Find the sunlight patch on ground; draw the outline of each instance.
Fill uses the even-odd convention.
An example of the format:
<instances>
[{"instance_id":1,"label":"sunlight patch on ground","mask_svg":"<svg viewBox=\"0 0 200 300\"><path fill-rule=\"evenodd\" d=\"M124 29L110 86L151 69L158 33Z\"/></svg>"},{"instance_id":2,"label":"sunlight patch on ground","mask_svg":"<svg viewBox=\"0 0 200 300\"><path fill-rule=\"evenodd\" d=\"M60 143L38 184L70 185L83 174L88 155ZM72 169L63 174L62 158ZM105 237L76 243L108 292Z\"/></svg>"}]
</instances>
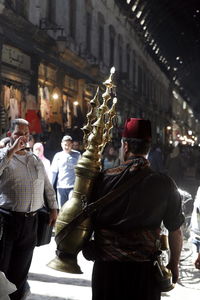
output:
<instances>
[{"instance_id":1,"label":"sunlight patch on ground","mask_svg":"<svg viewBox=\"0 0 200 300\"><path fill-rule=\"evenodd\" d=\"M41 299L48 300L78 300L86 300L91 299L91 292L90 288L82 286L68 285L62 285L58 283L47 283L43 284L43 282L35 281L29 281L30 286L31 284L31 288L33 295L29 296L27 300Z\"/></svg>"}]
</instances>

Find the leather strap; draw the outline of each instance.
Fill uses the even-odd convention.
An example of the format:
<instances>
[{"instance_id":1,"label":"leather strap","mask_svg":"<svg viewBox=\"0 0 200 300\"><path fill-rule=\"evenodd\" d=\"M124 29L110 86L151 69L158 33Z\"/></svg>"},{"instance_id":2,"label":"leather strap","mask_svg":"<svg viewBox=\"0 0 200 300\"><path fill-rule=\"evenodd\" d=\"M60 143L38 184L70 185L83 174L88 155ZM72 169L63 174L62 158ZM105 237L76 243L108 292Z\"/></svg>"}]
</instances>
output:
<instances>
[{"instance_id":1,"label":"leather strap","mask_svg":"<svg viewBox=\"0 0 200 300\"><path fill-rule=\"evenodd\" d=\"M57 249L59 246L60 242L66 238L74 228L81 224L83 221L89 217L95 212L107 204L110 203L120 197L131 188L136 185L146 177L151 174L152 174L152 170L149 168L145 168L137 171L136 172L131 178L114 190L108 193L94 202L88 205L83 209L81 213L76 216L72 221L65 225L55 237L55 240L57 244Z\"/></svg>"}]
</instances>

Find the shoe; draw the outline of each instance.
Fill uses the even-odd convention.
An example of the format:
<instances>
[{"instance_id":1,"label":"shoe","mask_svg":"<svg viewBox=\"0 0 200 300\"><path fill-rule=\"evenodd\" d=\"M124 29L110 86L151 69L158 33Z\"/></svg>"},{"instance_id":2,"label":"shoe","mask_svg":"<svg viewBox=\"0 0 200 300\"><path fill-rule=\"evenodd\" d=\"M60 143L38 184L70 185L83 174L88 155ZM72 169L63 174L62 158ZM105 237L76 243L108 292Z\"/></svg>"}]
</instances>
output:
<instances>
[{"instance_id":1,"label":"shoe","mask_svg":"<svg viewBox=\"0 0 200 300\"><path fill-rule=\"evenodd\" d=\"M26 300L28 296L32 295L31 294L30 287L28 286L25 291L24 294L20 300Z\"/></svg>"}]
</instances>

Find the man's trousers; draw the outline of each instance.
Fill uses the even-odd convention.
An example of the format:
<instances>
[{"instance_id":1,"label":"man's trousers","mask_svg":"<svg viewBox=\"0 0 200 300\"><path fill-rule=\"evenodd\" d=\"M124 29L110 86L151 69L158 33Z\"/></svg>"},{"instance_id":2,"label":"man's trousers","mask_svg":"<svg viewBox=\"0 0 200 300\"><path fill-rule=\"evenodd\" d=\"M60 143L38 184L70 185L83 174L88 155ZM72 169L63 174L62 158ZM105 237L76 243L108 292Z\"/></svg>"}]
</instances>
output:
<instances>
[{"instance_id":1,"label":"man's trousers","mask_svg":"<svg viewBox=\"0 0 200 300\"><path fill-rule=\"evenodd\" d=\"M22 213L13 213L13 216L7 216L5 220L5 224L4 228L3 237L0 243L0 270L4 272L8 280L15 284L18 290L9 296L13 300L20 300L23 296L26 290L27 286L27 278L32 259L34 247L35 247L37 239L37 214L33 216L26 216Z\"/></svg>"}]
</instances>

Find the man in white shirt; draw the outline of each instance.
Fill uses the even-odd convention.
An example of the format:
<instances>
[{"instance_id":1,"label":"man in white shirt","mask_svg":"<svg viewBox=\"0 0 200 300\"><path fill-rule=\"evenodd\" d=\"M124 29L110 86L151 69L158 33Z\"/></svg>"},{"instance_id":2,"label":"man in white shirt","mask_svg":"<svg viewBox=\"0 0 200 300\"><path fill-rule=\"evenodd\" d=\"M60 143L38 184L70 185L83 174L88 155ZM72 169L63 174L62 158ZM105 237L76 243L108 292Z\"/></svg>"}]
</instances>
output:
<instances>
[{"instance_id":1,"label":"man in white shirt","mask_svg":"<svg viewBox=\"0 0 200 300\"><path fill-rule=\"evenodd\" d=\"M43 164L33 153L26 150L26 146L29 139L29 123L23 119L16 119L12 121L10 132L11 133L9 145L0 150L0 212L4 217L3 237L0 241L0 271L4 272L9 281L16 285L17 291L10 295L10 299L15 300L23 300L28 288L27 277L31 262L34 248L37 242L37 227L38 223L37 214L38 210L42 208L44 204L44 192L46 197L50 211L50 217L49 224L54 226L57 216L57 203L55 193L46 173Z\"/></svg>"},{"instance_id":2,"label":"man in white shirt","mask_svg":"<svg viewBox=\"0 0 200 300\"><path fill-rule=\"evenodd\" d=\"M197 269L200 269L200 187L198 187L193 206L193 210L192 213L190 226L191 230L190 235L190 241L192 242L193 246L193 252L196 257L195 258L194 264Z\"/></svg>"},{"instance_id":3,"label":"man in white shirt","mask_svg":"<svg viewBox=\"0 0 200 300\"><path fill-rule=\"evenodd\" d=\"M75 178L75 167L81 155L80 152L72 149L73 144L72 137L68 135L65 135L62 139L61 146L63 150L63 151L56 153L53 159L51 167L52 175L52 185L54 186L56 185L58 203L61 208L64 204L69 198L74 186Z\"/></svg>"}]
</instances>

